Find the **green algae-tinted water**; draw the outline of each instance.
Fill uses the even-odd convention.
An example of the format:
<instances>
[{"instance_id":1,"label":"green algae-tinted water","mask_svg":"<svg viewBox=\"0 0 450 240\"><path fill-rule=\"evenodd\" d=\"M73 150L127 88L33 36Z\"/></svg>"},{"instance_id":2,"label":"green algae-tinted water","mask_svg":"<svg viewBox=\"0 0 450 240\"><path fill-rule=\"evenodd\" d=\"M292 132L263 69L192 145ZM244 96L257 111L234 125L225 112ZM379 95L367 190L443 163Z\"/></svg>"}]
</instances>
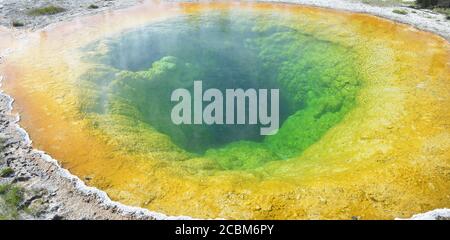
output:
<instances>
[{"instance_id":1,"label":"green algae-tinted water","mask_svg":"<svg viewBox=\"0 0 450 240\"><path fill-rule=\"evenodd\" d=\"M298 155L316 141L329 129L339 122L355 104L355 98L360 82L355 54L352 50L334 43L318 39L303 32L301 28L291 23L289 17L272 14L257 13L249 11L233 12L220 11L174 18L123 33L90 45L85 50L88 55L85 60L94 63L94 67L81 77L83 105L81 110L92 119L93 126L113 136L129 151L144 153L164 153L166 160L184 160L200 156L216 161L222 169L254 169L269 161L284 160ZM175 103L170 101L171 92L178 88L192 89L195 80L203 80L203 89L216 88L221 90L241 88L267 89L280 88L280 128L278 134L271 136L260 136L260 125L176 125L171 121L170 114Z\"/></svg>"}]
</instances>

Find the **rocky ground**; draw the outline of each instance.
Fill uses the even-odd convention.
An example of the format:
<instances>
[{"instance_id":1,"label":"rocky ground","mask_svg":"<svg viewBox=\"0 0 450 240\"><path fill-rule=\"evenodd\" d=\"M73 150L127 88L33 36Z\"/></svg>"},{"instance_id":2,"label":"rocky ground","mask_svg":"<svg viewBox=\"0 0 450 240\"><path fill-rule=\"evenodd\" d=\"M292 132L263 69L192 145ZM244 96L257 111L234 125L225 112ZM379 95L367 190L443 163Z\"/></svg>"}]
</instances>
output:
<instances>
[{"instance_id":1,"label":"rocky ground","mask_svg":"<svg viewBox=\"0 0 450 240\"><path fill-rule=\"evenodd\" d=\"M105 193L93 188L86 187L83 182L58 165L55 161L48 156L32 148L27 135L17 124L18 119L16 115L11 113L12 98L4 94L0 94L0 219L156 219L168 219L166 215L153 213L144 209L128 207L112 201L107 197ZM83 15L94 14L101 11L116 9L138 4L142 0L0 0L0 25L10 28L27 31L40 29L52 23L69 20ZM330 0L285 0L280 2L298 3L373 14L413 25L423 30L434 32L450 40L450 21L443 15L427 10L417 10L405 6L405 1L389 1L365 0L370 4L364 4L360 1ZM435 210L430 214L415 216L419 219L450 219L450 210ZM51 5L59 7L62 12L51 15L41 15L31 14L31 11ZM0 48L0 54L6 51ZM2 60L4 56L0 56L0 65Z\"/></svg>"},{"instance_id":2,"label":"rocky ground","mask_svg":"<svg viewBox=\"0 0 450 240\"><path fill-rule=\"evenodd\" d=\"M0 25L6 26L21 25L15 27L30 29L38 29L53 23L67 20L84 15L91 14L107 10L122 8L134 5L143 1L141 0L0 0ZM32 10L43 8L43 7L54 6L62 8L63 12L56 14L43 14L41 15L33 14Z\"/></svg>"}]
</instances>

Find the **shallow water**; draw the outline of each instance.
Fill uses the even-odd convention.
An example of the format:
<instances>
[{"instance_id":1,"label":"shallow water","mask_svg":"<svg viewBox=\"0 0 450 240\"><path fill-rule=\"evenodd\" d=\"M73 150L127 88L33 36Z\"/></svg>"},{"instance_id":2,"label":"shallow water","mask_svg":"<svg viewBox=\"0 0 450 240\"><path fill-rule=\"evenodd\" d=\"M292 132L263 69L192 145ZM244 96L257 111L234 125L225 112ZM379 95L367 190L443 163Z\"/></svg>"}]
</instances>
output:
<instances>
[{"instance_id":1,"label":"shallow water","mask_svg":"<svg viewBox=\"0 0 450 240\"><path fill-rule=\"evenodd\" d=\"M54 26L14 43L17 47L2 70L7 76L6 89L16 100L15 108L22 114L21 123L29 133L36 147L44 150L81 178L89 177L88 183L105 191L115 200L169 214L205 217L272 219L285 218L383 218L406 217L410 214L448 206L448 173L450 145L449 86L449 43L439 37L374 17L293 5L228 3L214 4L149 4L140 7L82 19ZM203 80L206 87L227 88L280 88L282 107L282 125L278 134L264 138L257 135L258 127L175 126L169 122L171 104L168 97L173 88L182 85L189 88L194 80Z\"/></svg>"}]
</instances>

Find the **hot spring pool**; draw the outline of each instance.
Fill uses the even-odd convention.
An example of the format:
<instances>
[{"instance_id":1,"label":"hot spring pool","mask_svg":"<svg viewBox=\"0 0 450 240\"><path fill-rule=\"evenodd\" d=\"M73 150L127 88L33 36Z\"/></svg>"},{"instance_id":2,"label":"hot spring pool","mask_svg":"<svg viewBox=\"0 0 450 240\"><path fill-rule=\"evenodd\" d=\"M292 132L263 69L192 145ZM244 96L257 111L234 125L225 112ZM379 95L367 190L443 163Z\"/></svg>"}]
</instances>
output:
<instances>
[{"instance_id":1,"label":"hot spring pool","mask_svg":"<svg viewBox=\"0 0 450 240\"><path fill-rule=\"evenodd\" d=\"M326 131L341 120L345 114L355 105L355 97L361 81L356 53L350 48L334 43L318 39L296 27L293 17L275 13L236 10L228 11L199 12L155 23L96 42L83 49L87 56L85 60L93 65L80 79L79 84L90 90L81 92L82 112L88 115L97 127L111 136L128 136L123 145L134 145L130 150L144 152L165 152L173 154L166 157L168 161L184 161L199 157L211 159L218 170L249 169L260 167L270 161L285 160L299 155L302 151L321 138ZM215 88L221 90L240 88L245 89L280 89L280 120L283 126L276 135L264 138L260 133L258 125L194 125L176 125L171 120L171 109L175 106L170 100L173 89L182 88L192 89L195 80L202 80L203 89Z\"/></svg>"},{"instance_id":2,"label":"hot spring pool","mask_svg":"<svg viewBox=\"0 0 450 240\"><path fill-rule=\"evenodd\" d=\"M308 218L393 218L442 207L448 207L449 199L450 121L449 44L444 39L406 26L371 16L293 5L258 3L181 3L147 4L143 6L61 24L30 35L26 41L17 42L19 46L3 68L8 78L5 88L16 100L15 107L22 116L21 124L29 133L36 148L44 150L89 184L107 192L113 200L171 215L185 215L203 218L299 219ZM192 89L195 80L203 80L203 88L216 88L222 91L231 88L280 89L280 129L276 135L260 136L260 125L175 125L169 117L174 103L170 101L171 92L177 88Z\"/></svg>"}]
</instances>

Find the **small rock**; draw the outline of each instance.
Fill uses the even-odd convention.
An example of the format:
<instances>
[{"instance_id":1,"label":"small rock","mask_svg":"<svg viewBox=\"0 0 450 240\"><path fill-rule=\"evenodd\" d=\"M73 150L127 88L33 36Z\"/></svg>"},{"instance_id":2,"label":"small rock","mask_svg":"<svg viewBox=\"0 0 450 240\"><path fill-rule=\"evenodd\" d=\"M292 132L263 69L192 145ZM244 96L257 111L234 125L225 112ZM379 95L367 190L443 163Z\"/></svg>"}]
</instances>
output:
<instances>
[{"instance_id":1,"label":"small rock","mask_svg":"<svg viewBox=\"0 0 450 240\"><path fill-rule=\"evenodd\" d=\"M29 180L31 178L28 176L21 176L14 178L13 183L20 182L24 182Z\"/></svg>"},{"instance_id":2,"label":"small rock","mask_svg":"<svg viewBox=\"0 0 450 240\"><path fill-rule=\"evenodd\" d=\"M60 215L56 214L52 217L52 220L64 220L64 217Z\"/></svg>"}]
</instances>

